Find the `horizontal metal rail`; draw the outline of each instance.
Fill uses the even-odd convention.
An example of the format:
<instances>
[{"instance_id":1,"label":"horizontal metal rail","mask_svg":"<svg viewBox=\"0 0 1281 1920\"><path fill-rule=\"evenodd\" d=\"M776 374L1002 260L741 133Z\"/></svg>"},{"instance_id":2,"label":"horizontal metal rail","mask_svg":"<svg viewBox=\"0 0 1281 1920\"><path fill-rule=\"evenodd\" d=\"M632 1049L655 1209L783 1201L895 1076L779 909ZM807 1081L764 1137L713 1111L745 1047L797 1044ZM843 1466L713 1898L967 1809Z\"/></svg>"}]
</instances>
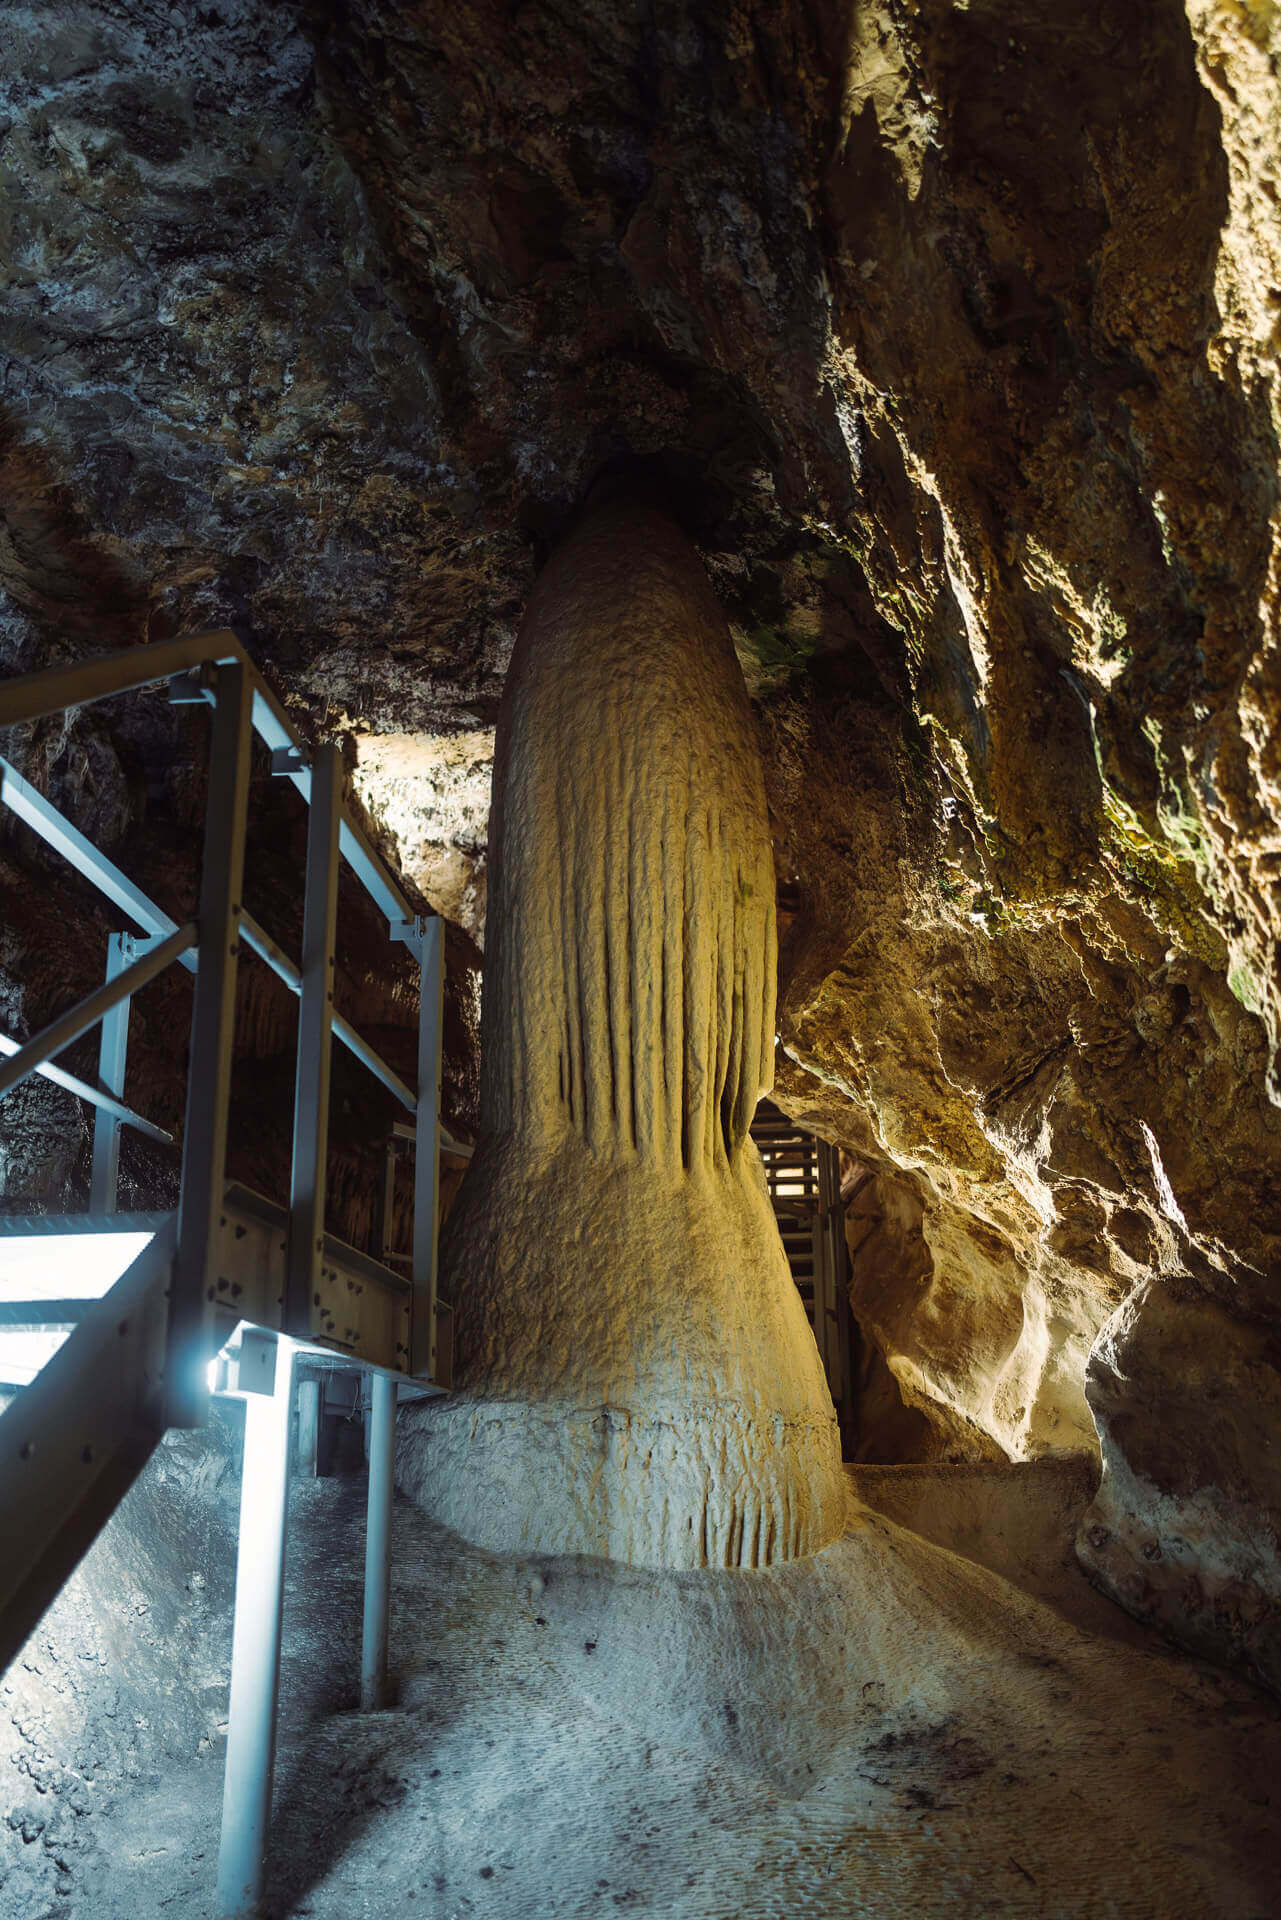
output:
<instances>
[{"instance_id":1,"label":"horizontal metal rail","mask_svg":"<svg viewBox=\"0 0 1281 1920\"><path fill-rule=\"evenodd\" d=\"M92 1213L20 1215L12 1214L0 1215L0 1248L9 1237L20 1239L77 1235L145 1234L153 1236L169 1224L173 1217L172 1209Z\"/></svg>"},{"instance_id":2,"label":"horizontal metal rail","mask_svg":"<svg viewBox=\"0 0 1281 1920\"><path fill-rule=\"evenodd\" d=\"M93 1028L112 1007L135 994L197 940L196 923L187 923L47 1026L0 1066L0 1099L51 1057Z\"/></svg>"},{"instance_id":3,"label":"horizontal metal rail","mask_svg":"<svg viewBox=\"0 0 1281 1920\"><path fill-rule=\"evenodd\" d=\"M331 1011L330 1020L332 1032L398 1100L411 1113L416 1111L416 1099L407 1086L340 1014ZM248 913L242 909L240 916L241 935L250 949L258 955L296 996L301 996L301 971L295 964Z\"/></svg>"},{"instance_id":4,"label":"horizontal metal rail","mask_svg":"<svg viewBox=\"0 0 1281 1920\"><path fill-rule=\"evenodd\" d=\"M126 1104L100 1089L91 1085L51 1063L43 1063L34 1068L36 1073L132 1127L162 1145L173 1145L174 1136L137 1113ZM13 1056L21 1052L20 1044L0 1033L0 1055Z\"/></svg>"}]
</instances>

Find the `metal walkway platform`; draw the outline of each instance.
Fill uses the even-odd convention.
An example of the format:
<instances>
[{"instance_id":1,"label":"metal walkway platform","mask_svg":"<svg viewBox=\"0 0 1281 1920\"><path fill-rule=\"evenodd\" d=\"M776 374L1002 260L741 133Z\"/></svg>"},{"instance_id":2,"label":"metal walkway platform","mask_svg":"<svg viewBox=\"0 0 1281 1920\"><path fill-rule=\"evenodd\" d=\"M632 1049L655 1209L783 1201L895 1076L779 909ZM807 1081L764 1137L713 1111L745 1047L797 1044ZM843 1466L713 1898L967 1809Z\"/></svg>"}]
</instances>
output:
<instances>
[{"instance_id":1,"label":"metal walkway platform","mask_svg":"<svg viewBox=\"0 0 1281 1920\"><path fill-rule=\"evenodd\" d=\"M0 1100L33 1072L52 1079L95 1109L90 1210L78 1216L0 1217L0 1445L0 1668L7 1667L169 1429L202 1425L214 1393L243 1398L246 1424L223 1834L215 1906L219 1920L244 1920L259 1908L272 1775L291 1436L296 1431L303 1468L313 1470L326 1397L338 1377L370 1403L369 1506L362 1703L380 1706L385 1688L394 1425L398 1400L444 1392L450 1376L449 1314L436 1297L443 938L439 919L418 917L344 805L339 746L307 747L231 632L216 632L117 653L0 684L0 729L163 682L172 702L214 709L198 916L180 927L2 758L0 800L97 888L135 929L110 936L101 986L25 1042L0 1033ZM291 1183L287 1207L225 1180L237 966L242 947L260 958L299 998ZM413 1245L402 1255L383 1241L380 1260L325 1231L330 1053L335 1038L390 1090L413 1120L388 1139L383 1213L388 1220L397 1141L414 1149ZM164 968L177 963L195 975L179 1203L175 1211L125 1215L115 1210L121 1126L173 1146L172 1136L127 1103L129 1004ZM420 969L416 1086L407 1086L333 1007L339 860L345 860ZM242 907L251 741L256 732L276 774L293 782L309 805L302 952L295 964ZM100 1030L99 1075L91 1082L58 1067L55 1056L97 1026Z\"/></svg>"}]
</instances>

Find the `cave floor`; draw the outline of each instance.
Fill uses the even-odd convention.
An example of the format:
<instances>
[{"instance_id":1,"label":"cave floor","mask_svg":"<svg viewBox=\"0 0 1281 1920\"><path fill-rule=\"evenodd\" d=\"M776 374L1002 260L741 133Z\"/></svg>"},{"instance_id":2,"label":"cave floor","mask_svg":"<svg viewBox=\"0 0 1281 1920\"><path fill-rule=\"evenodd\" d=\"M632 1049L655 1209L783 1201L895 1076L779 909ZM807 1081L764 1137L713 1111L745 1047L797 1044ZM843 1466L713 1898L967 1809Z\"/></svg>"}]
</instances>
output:
<instances>
[{"instance_id":1,"label":"cave floor","mask_svg":"<svg viewBox=\"0 0 1281 1920\"><path fill-rule=\"evenodd\" d=\"M711 1920L787 1916L1074 1915L1260 1919L1276 1912L1281 1838L1281 1718L1249 1687L1146 1638L1072 1571L1056 1506L1071 1506L1071 1467L1036 1478L943 1469L866 1470L859 1492L935 1531L958 1502L971 1533L1020 1585L859 1503L844 1537L815 1559L765 1573L652 1574L591 1562L498 1560L468 1546L397 1501L392 1638L398 1705L374 1716L355 1712L364 1493L359 1478L305 1483L295 1488L269 1913L323 1919L628 1914ZM96 1872L56 1908L83 1920L204 1920L212 1911L222 1743L208 1755L117 1801Z\"/></svg>"}]
</instances>

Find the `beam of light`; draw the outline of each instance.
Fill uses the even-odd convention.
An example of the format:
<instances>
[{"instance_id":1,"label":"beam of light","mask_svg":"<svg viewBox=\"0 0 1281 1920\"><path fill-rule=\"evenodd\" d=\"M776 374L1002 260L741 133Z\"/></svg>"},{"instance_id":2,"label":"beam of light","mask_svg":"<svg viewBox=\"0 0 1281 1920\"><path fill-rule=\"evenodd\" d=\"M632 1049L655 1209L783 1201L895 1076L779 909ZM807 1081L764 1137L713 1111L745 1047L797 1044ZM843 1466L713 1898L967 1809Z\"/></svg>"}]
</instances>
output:
<instances>
[{"instance_id":1,"label":"beam of light","mask_svg":"<svg viewBox=\"0 0 1281 1920\"><path fill-rule=\"evenodd\" d=\"M0 1380L12 1386L27 1385L61 1346L74 1322L73 1312L59 1313L59 1303L84 1303L105 1295L154 1237L153 1230L47 1234L0 1234Z\"/></svg>"},{"instance_id":2,"label":"beam of light","mask_svg":"<svg viewBox=\"0 0 1281 1920\"><path fill-rule=\"evenodd\" d=\"M0 1302L37 1301L56 1299L91 1300L105 1295L154 1237L153 1231L108 1231L62 1234L8 1235L0 1232Z\"/></svg>"}]
</instances>

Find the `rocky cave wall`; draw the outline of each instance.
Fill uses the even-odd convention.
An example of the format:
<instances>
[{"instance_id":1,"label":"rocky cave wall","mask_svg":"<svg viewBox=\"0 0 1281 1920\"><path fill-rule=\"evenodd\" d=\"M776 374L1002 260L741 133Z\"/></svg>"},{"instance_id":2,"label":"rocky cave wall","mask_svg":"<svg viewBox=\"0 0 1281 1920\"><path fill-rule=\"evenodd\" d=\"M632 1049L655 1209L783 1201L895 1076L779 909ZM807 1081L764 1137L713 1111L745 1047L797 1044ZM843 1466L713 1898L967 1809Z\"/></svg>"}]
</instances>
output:
<instances>
[{"instance_id":1,"label":"rocky cave wall","mask_svg":"<svg viewBox=\"0 0 1281 1920\"><path fill-rule=\"evenodd\" d=\"M658 463L729 613L763 728L783 915L778 1096L857 1162L852 1296L864 1338L937 1449L1018 1455L1101 1443L1107 1474L1081 1540L1085 1562L1138 1613L1267 1668L1276 1601L1277 1241L1278 839L1275 338L1281 281L1276 13L1264 0L805 3L514 5L154 5L11 7L1 27L5 298L0 315L0 648L10 669L232 620L303 717L353 735L359 790L393 830L406 870L476 933L483 913L483 775L515 623L540 556L601 464L626 454ZM23 747L88 816L133 768L132 826L151 845L185 804L159 736L130 744L110 718ZM27 921L10 883L5 939L25 946Z\"/></svg>"}]
</instances>

